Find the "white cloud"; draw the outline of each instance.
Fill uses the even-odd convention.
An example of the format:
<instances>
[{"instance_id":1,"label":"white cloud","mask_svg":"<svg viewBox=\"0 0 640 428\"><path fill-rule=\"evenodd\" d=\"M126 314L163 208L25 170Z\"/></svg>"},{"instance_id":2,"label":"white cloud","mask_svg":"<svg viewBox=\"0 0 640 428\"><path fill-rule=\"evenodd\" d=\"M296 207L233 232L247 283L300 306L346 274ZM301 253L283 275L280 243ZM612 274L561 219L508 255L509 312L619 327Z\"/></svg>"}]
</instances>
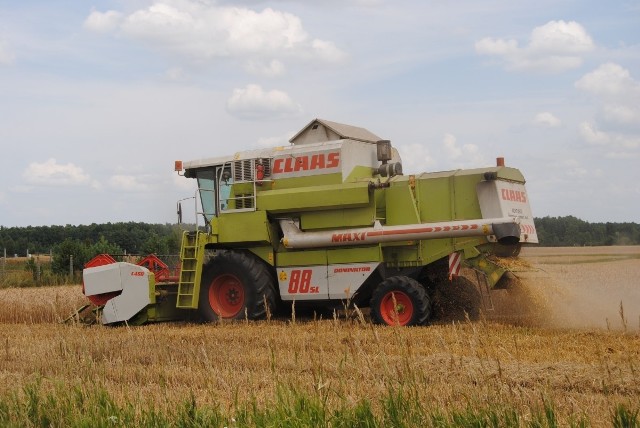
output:
<instances>
[{"instance_id":1,"label":"white cloud","mask_svg":"<svg viewBox=\"0 0 640 428\"><path fill-rule=\"evenodd\" d=\"M84 28L93 31L101 33L106 33L115 30L121 23L123 16L121 13L113 10L110 10L106 12L93 11L85 20L83 24Z\"/></svg>"},{"instance_id":2,"label":"white cloud","mask_svg":"<svg viewBox=\"0 0 640 428\"><path fill-rule=\"evenodd\" d=\"M512 39L508 40L500 39L494 39L490 37L487 37L475 43L475 48L477 53L483 55L497 55L499 56L515 54L518 50L518 42Z\"/></svg>"},{"instance_id":3,"label":"white cloud","mask_svg":"<svg viewBox=\"0 0 640 428\"><path fill-rule=\"evenodd\" d=\"M580 125L580 132L585 141L589 144L605 145L610 150L616 151L607 153L607 157L614 159L626 158L630 155L635 157L638 155L637 150L640 146L640 137L638 133L640 118L640 83L633 78L628 70L617 64L607 62L574 83L576 88L594 96L599 110L601 112L596 123L585 122ZM607 131L600 131L598 127L603 128Z\"/></svg>"},{"instance_id":4,"label":"white cloud","mask_svg":"<svg viewBox=\"0 0 640 428\"><path fill-rule=\"evenodd\" d=\"M51 158L42 163L33 162L24 170L23 175L27 183L41 185L61 186L62 185L81 185L90 184L90 176L83 171L83 169L71 163L64 165L57 163L56 159Z\"/></svg>"},{"instance_id":5,"label":"white cloud","mask_svg":"<svg viewBox=\"0 0 640 428\"><path fill-rule=\"evenodd\" d=\"M555 116L549 112L541 112L537 113L533 120L533 123L540 126L552 128L553 127L557 127L561 125L561 121Z\"/></svg>"},{"instance_id":6,"label":"white cloud","mask_svg":"<svg viewBox=\"0 0 640 428\"><path fill-rule=\"evenodd\" d=\"M603 112L605 120L609 122L623 124L636 124L640 123L640 110L635 105L634 107L622 105L607 104L603 106Z\"/></svg>"},{"instance_id":7,"label":"white cloud","mask_svg":"<svg viewBox=\"0 0 640 428\"><path fill-rule=\"evenodd\" d=\"M127 37L146 42L160 50L165 50L198 61L207 61L219 58L252 58L256 70L278 75L282 74L283 65L280 59L287 58L333 62L343 59L345 55L333 42L310 37L298 16L268 8L259 12L245 7L218 6L213 3L191 0L166 0L135 11L125 16L113 11L102 13L94 11L85 22L85 27L95 31L109 31L118 30Z\"/></svg>"},{"instance_id":8,"label":"white cloud","mask_svg":"<svg viewBox=\"0 0 640 428\"><path fill-rule=\"evenodd\" d=\"M146 184L140 181L140 178L130 175L115 175L110 177L108 181L109 186L113 189L128 192L140 192L149 190L149 186Z\"/></svg>"},{"instance_id":9,"label":"white cloud","mask_svg":"<svg viewBox=\"0 0 640 428\"><path fill-rule=\"evenodd\" d=\"M302 111L301 106L293 101L287 93L278 90L264 91L261 86L254 84L249 84L244 88L238 89L234 89L232 96L227 100L227 111L231 114L242 119L269 119L291 117L299 115Z\"/></svg>"},{"instance_id":10,"label":"white cloud","mask_svg":"<svg viewBox=\"0 0 640 428\"><path fill-rule=\"evenodd\" d=\"M426 171L433 170L436 164L435 160L426 144L412 143L414 144L406 144L398 145L397 148L401 156L404 174L420 173Z\"/></svg>"},{"instance_id":11,"label":"white cloud","mask_svg":"<svg viewBox=\"0 0 640 428\"><path fill-rule=\"evenodd\" d=\"M462 149L458 147L455 136L451 134L447 133L443 139L443 143L444 149L450 159L455 159L459 158L462 154Z\"/></svg>"},{"instance_id":12,"label":"white cloud","mask_svg":"<svg viewBox=\"0 0 640 428\"><path fill-rule=\"evenodd\" d=\"M500 57L504 62L507 69L512 70L534 70L550 72L559 72L578 67L583 63L582 55L593 50L594 44L591 38L582 25L574 21L567 22L561 21L551 21L544 25L534 28L531 33L527 46L520 47L518 41L514 39L504 39L487 37L475 42L476 54Z\"/></svg>"},{"instance_id":13,"label":"white cloud","mask_svg":"<svg viewBox=\"0 0 640 428\"><path fill-rule=\"evenodd\" d=\"M631 76L629 71L618 64L612 63L607 63L600 66L595 70L585 75L575 82L575 87L579 89L595 95L606 97L611 97L635 95L640 95L640 83L634 80Z\"/></svg>"},{"instance_id":14,"label":"white cloud","mask_svg":"<svg viewBox=\"0 0 640 428\"><path fill-rule=\"evenodd\" d=\"M403 170L405 174L416 173L438 170L450 170L456 168L472 168L485 166L486 162L480 151L478 146L474 144L469 144L459 145L455 136L450 133L446 133L443 137L442 145L424 144L415 143L398 145L397 148L402 158Z\"/></svg>"},{"instance_id":15,"label":"white cloud","mask_svg":"<svg viewBox=\"0 0 640 428\"><path fill-rule=\"evenodd\" d=\"M611 143L611 139L609 135L596 129L594 125L587 122L583 122L580 126L580 132L585 141L590 144L595 145L607 145Z\"/></svg>"},{"instance_id":16,"label":"white cloud","mask_svg":"<svg viewBox=\"0 0 640 428\"><path fill-rule=\"evenodd\" d=\"M268 77L277 77L283 75L285 72L285 67L283 63L279 61L274 59L269 62L265 62L256 60L250 60L246 62L245 70L251 74L263 76Z\"/></svg>"},{"instance_id":17,"label":"white cloud","mask_svg":"<svg viewBox=\"0 0 640 428\"><path fill-rule=\"evenodd\" d=\"M15 60L15 56L11 50L6 42L0 39L0 65L9 65L13 64Z\"/></svg>"},{"instance_id":18,"label":"white cloud","mask_svg":"<svg viewBox=\"0 0 640 428\"><path fill-rule=\"evenodd\" d=\"M327 62L339 62L346 58L346 54L338 48L337 48L333 42L318 39L314 39L311 45L313 54L319 58Z\"/></svg>"},{"instance_id":19,"label":"white cloud","mask_svg":"<svg viewBox=\"0 0 640 428\"><path fill-rule=\"evenodd\" d=\"M465 144L461 146L458 145L456 137L452 134L446 133L443 138L443 142L442 146L446 156L456 168L478 167L486 163L484 156L482 156L478 146L474 144Z\"/></svg>"},{"instance_id":20,"label":"white cloud","mask_svg":"<svg viewBox=\"0 0 640 428\"><path fill-rule=\"evenodd\" d=\"M626 159L635 158L640 156L638 150L640 147L640 137L633 135L629 135L616 132L607 132L599 130L595 125L584 121L580 126L580 133L585 141L591 145L603 147L606 151L604 156L614 159Z\"/></svg>"},{"instance_id":21,"label":"white cloud","mask_svg":"<svg viewBox=\"0 0 640 428\"><path fill-rule=\"evenodd\" d=\"M540 52L546 55L547 53L568 54L584 53L592 50L594 46L591 38L582 25L574 21L566 22L561 20L559 21L551 21L542 26L534 28L532 32L529 47L530 51Z\"/></svg>"}]
</instances>

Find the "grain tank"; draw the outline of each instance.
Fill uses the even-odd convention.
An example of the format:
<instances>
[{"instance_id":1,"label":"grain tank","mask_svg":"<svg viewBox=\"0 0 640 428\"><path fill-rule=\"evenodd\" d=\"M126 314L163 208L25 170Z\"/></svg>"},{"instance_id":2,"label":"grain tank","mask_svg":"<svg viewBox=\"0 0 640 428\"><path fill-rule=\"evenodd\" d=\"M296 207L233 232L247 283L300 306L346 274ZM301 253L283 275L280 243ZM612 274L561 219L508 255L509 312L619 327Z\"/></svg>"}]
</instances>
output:
<instances>
[{"instance_id":1,"label":"grain tank","mask_svg":"<svg viewBox=\"0 0 640 428\"><path fill-rule=\"evenodd\" d=\"M181 269L178 281L157 291L152 275L121 273L126 266L117 267L120 282L115 288L127 291L129 278L148 285L148 295L136 306L140 322L179 318L195 313L204 320L231 319L260 319L289 304L323 307L348 304L370 309L372 321L383 324L422 325L447 311L463 311L473 318L478 314L483 293L499 285L506 270L495 262L494 256L516 255L523 244L538 242L523 175L499 159L494 167L403 175L401 156L391 143L365 129L315 118L290 140L290 146L244 151L227 156L176 163L176 171L197 183L197 229L184 232L181 248ZM106 273L85 271L85 287L90 294L110 292ZM462 266L472 269L481 280L474 284L457 276Z\"/></svg>"}]
</instances>

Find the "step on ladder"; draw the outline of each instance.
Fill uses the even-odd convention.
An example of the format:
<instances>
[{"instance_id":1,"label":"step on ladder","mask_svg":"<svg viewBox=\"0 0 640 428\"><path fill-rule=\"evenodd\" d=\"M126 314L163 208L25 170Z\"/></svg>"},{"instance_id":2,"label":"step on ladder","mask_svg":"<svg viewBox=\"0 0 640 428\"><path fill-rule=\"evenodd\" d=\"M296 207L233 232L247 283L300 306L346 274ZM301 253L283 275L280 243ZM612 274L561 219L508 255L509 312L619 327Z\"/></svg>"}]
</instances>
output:
<instances>
[{"instance_id":1,"label":"step on ladder","mask_svg":"<svg viewBox=\"0 0 640 428\"><path fill-rule=\"evenodd\" d=\"M176 307L183 309L197 309L198 303L200 284L200 280L202 272L202 264L197 261L202 260L199 243L199 236L201 232L197 231L184 231L182 239L181 252L180 256L181 262L181 269L179 277L177 300Z\"/></svg>"}]
</instances>

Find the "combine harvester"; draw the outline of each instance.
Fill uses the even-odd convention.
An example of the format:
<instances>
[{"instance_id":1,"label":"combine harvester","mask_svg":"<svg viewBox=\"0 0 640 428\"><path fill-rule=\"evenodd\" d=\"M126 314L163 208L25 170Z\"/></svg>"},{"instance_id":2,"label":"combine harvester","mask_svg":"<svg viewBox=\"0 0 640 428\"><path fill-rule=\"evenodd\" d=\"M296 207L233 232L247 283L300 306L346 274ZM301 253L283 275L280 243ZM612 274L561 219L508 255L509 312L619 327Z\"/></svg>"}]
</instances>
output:
<instances>
[{"instance_id":1,"label":"combine harvester","mask_svg":"<svg viewBox=\"0 0 640 428\"><path fill-rule=\"evenodd\" d=\"M124 262L107 262L83 270L84 292L95 305L102 324L137 323L183 319L219 320L261 319L288 303L320 307L352 305L370 308L372 322L391 325L425 325L433 315L448 316L440 309L463 310L473 319L490 302L489 290L503 286L507 270L495 256L516 256L523 244L538 242L523 175L515 168L506 167L500 157L495 167L403 175L400 156L390 143L362 128L315 119L293 137L290 146L239 152L230 156L176 163L176 172L196 181L196 230L183 232L180 256L181 269L175 282L160 281L152 269ZM461 266L475 273L476 282L458 276ZM178 214L181 222L182 208L178 202ZM434 302L441 312L434 315Z\"/></svg>"}]
</instances>

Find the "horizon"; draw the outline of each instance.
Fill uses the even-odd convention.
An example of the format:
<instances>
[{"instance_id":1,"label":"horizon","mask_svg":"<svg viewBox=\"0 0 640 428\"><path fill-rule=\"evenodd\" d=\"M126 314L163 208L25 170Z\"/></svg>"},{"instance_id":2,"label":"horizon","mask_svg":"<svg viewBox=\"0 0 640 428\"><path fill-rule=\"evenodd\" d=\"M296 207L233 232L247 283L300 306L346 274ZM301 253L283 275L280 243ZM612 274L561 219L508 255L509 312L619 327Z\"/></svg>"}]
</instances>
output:
<instances>
[{"instance_id":1,"label":"horizon","mask_svg":"<svg viewBox=\"0 0 640 428\"><path fill-rule=\"evenodd\" d=\"M129 223L140 223L150 225L175 226L195 226L195 223L174 223L170 222L156 223L151 223L143 221L136 221L130 220L128 221L107 222L101 223L79 224L62 224L40 225L12 226L0 225L0 230L12 228L47 227L79 227L97 225ZM579 221L589 224L631 224L640 225L640 222L626 221L617 222L609 221L599 221L591 222L572 215L566 215L564 216L542 216L544 217L534 216L534 220L541 220L547 218L557 219L568 218L575 218Z\"/></svg>"}]
</instances>

